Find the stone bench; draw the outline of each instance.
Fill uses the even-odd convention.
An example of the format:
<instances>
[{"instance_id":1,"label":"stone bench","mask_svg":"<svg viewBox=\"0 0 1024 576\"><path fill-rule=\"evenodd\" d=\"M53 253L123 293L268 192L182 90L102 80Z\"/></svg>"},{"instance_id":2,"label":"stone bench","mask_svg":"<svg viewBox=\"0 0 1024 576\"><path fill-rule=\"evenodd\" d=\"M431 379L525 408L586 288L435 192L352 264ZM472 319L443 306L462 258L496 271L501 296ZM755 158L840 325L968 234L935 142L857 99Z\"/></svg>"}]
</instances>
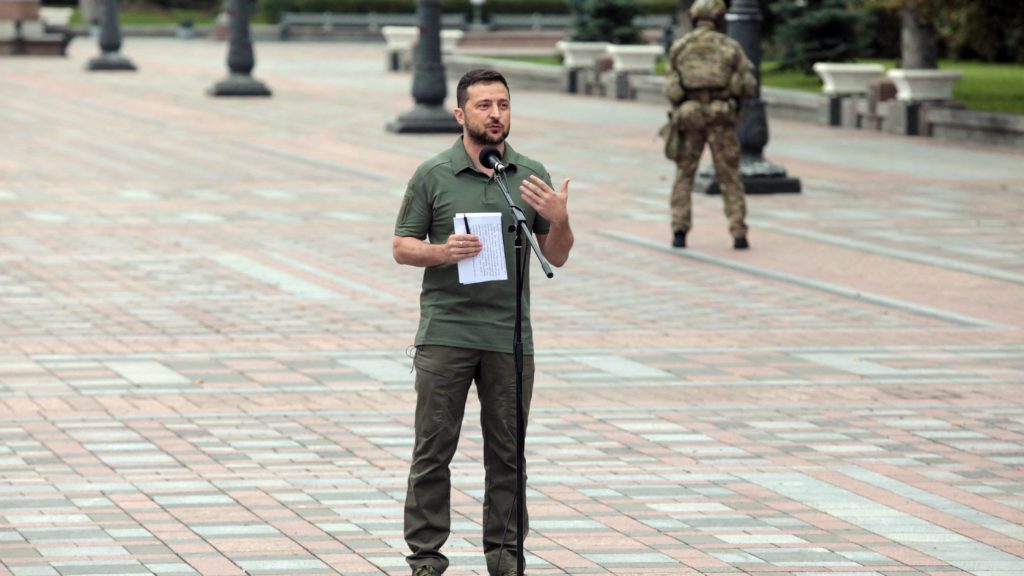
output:
<instances>
[{"instance_id":1,"label":"stone bench","mask_svg":"<svg viewBox=\"0 0 1024 576\"><path fill-rule=\"evenodd\" d=\"M490 15L490 28L503 30L514 29L525 29L535 31L556 29L560 30L568 28L572 23L572 17L567 14L542 14L538 13L526 14L499 14Z\"/></svg>"},{"instance_id":2,"label":"stone bench","mask_svg":"<svg viewBox=\"0 0 1024 576\"><path fill-rule=\"evenodd\" d=\"M283 12L278 22L278 36L282 41L298 35L307 36L322 36L334 34L340 31L347 31L351 33L361 33L371 36L378 35L384 26L418 26L418 15L409 13L344 13L322 12L318 13L306 12ZM442 28L461 28L465 22L464 14L443 14L441 20Z\"/></svg>"}]
</instances>

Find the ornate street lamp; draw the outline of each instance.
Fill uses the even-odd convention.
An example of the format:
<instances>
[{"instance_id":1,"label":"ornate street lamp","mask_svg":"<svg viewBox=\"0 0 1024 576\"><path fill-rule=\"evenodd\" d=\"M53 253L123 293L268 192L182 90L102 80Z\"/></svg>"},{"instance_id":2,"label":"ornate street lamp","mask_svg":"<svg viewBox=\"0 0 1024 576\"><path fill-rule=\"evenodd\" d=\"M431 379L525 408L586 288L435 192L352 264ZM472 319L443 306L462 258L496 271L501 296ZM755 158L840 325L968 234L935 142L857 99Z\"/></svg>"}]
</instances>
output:
<instances>
[{"instance_id":1,"label":"ornate street lamp","mask_svg":"<svg viewBox=\"0 0 1024 576\"><path fill-rule=\"evenodd\" d=\"M801 189L800 179L788 177L785 168L766 160L762 154L769 138L765 104L761 99L761 32L762 14L757 0L734 0L726 16L728 35L739 43L754 66L758 86L754 97L744 102L742 119L738 131L741 148L741 176L747 194L786 193L799 193ZM698 177L698 184L706 186L706 194L719 194L719 186L712 169L703 169Z\"/></svg>"},{"instance_id":2,"label":"ornate street lamp","mask_svg":"<svg viewBox=\"0 0 1024 576\"><path fill-rule=\"evenodd\" d=\"M412 95L415 101L414 108L388 124L386 130L397 133L453 133L462 132L462 128L455 119L451 112L443 108L444 101L447 94L445 71L441 58L441 43L440 39L441 19L441 0L417 0L417 10L420 33L416 51L412 90Z\"/></svg>"}]
</instances>

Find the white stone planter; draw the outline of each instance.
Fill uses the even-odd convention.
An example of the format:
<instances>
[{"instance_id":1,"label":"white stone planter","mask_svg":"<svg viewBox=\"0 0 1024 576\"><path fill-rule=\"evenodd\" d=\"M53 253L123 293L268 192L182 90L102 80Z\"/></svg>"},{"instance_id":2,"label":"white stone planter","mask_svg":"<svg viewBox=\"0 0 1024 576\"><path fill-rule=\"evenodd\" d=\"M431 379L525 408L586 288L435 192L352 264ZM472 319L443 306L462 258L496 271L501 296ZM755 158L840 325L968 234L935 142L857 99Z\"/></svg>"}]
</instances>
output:
<instances>
[{"instance_id":1,"label":"white stone planter","mask_svg":"<svg viewBox=\"0 0 1024 576\"><path fill-rule=\"evenodd\" d=\"M411 26L383 26L381 31L386 43L386 49L389 51L411 51L418 37L418 28Z\"/></svg>"},{"instance_id":2,"label":"white stone planter","mask_svg":"<svg viewBox=\"0 0 1024 576\"><path fill-rule=\"evenodd\" d=\"M830 96L837 96L859 94L864 94L868 89L868 82L884 74L884 66L876 64L837 63L819 62L813 65L813 69L823 81L823 92Z\"/></svg>"},{"instance_id":3,"label":"white stone planter","mask_svg":"<svg viewBox=\"0 0 1024 576\"><path fill-rule=\"evenodd\" d=\"M654 71L657 59L664 53L662 46L652 45L623 45L607 44L606 51L612 59L612 69L616 72L625 72L632 73L636 72L649 73Z\"/></svg>"},{"instance_id":4,"label":"white stone planter","mask_svg":"<svg viewBox=\"0 0 1024 576\"><path fill-rule=\"evenodd\" d=\"M605 53L608 43L604 42L582 42L558 41L555 46L562 52L563 58L563 66L569 68L592 68L596 66L597 59Z\"/></svg>"},{"instance_id":5,"label":"white stone planter","mask_svg":"<svg viewBox=\"0 0 1024 576\"><path fill-rule=\"evenodd\" d=\"M39 11L39 15L45 26L59 28L66 28L70 25L70 21L73 13L73 9L66 7L40 7Z\"/></svg>"},{"instance_id":6,"label":"white stone planter","mask_svg":"<svg viewBox=\"0 0 1024 576\"><path fill-rule=\"evenodd\" d=\"M412 51L419 37L418 27L406 26L383 26L381 31L386 43L386 49L390 51ZM442 53L452 53L463 36L464 32L460 30L454 30L442 29L440 35Z\"/></svg>"},{"instance_id":7,"label":"white stone planter","mask_svg":"<svg viewBox=\"0 0 1024 576\"><path fill-rule=\"evenodd\" d=\"M897 100L908 102L937 101L947 101L952 100L954 86L962 76L962 71L948 70L892 69L886 72L897 88Z\"/></svg>"},{"instance_id":8,"label":"white stone planter","mask_svg":"<svg viewBox=\"0 0 1024 576\"><path fill-rule=\"evenodd\" d=\"M442 29L440 33L441 45L442 53L448 54L453 53L464 34L463 30L447 29Z\"/></svg>"}]
</instances>

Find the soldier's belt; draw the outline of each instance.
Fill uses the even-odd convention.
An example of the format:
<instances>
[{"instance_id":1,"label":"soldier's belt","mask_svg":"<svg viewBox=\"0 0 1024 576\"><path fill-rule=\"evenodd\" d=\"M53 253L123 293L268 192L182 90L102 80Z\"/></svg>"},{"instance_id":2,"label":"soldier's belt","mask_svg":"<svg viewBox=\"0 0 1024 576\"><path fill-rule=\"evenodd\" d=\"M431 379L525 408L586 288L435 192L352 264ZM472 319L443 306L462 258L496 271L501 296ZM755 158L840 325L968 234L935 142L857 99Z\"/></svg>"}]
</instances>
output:
<instances>
[{"instance_id":1,"label":"soldier's belt","mask_svg":"<svg viewBox=\"0 0 1024 576\"><path fill-rule=\"evenodd\" d=\"M684 100L692 100L699 101L706 104L714 100L727 100L731 98L727 90L721 89L692 89L686 88L684 95Z\"/></svg>"}]
</instances>

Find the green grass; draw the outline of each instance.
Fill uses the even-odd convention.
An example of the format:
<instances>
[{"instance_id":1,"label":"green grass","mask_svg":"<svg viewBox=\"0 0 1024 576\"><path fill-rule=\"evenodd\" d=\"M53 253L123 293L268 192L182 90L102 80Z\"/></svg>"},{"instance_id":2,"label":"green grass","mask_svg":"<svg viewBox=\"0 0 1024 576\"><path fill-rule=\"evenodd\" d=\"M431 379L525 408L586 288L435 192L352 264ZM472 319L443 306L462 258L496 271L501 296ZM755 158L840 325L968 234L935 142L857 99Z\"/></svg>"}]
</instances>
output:
<instances>
[{"instance_id":1,"label":"green grass","mask_svg":"<svg viewBox=\"0 0 1024 576\"><path fill-rule=\"evenodd\" d=\"M560 56L488 56L488 58L500 60L506 60L553 66L559 66L562 64L562 60Z\"/></svg>"},{"instance_id":2,"label":"green grass","mask_svg":"<svg viewBox=\"0 0 1024 576\"><path fill-rule=\"evenodd\" d=\"M792 70L779 70L777 62L771 61L763 61L761 69L761 80L763 85L778 88L790 89L811 92L821 92L822 84L819 77L815 74L807 75L800 71Z\"/></svg>"},{"instance_id":3,"label":"green grass","mask_svg":"<svg viewBox=\"0 0 1024 576\"><path fill-rule=\"evenodd\" d=\"M939 69L960 70L964 75L954 88L954 98L964 104L968 109L1019 114L1024 114L1024 65L1000 64L969 61L941 61ZM783 71L778 69L778 63L766 60L762 65L762 83L766 86L816 92L821 91L821 82L817 75L806 75L798 71ZM859 62L882 64L887 69L892 68L894 64L891 60L867 59Z\"/></svg>"},{"instance_id":4,"label":"green grass","mask_svg":"<svg viewBox=\"0 0 1024 576\"><path fill-rule=\"evenodd\" d=\"M965 103L968 108L980 110L1024 114L1024 66L1020 65L996 64L960 61L945 61L940 64L940 68L962 70L963 77L954 88L954 98Z\"/></svg>"}]
</instances>

